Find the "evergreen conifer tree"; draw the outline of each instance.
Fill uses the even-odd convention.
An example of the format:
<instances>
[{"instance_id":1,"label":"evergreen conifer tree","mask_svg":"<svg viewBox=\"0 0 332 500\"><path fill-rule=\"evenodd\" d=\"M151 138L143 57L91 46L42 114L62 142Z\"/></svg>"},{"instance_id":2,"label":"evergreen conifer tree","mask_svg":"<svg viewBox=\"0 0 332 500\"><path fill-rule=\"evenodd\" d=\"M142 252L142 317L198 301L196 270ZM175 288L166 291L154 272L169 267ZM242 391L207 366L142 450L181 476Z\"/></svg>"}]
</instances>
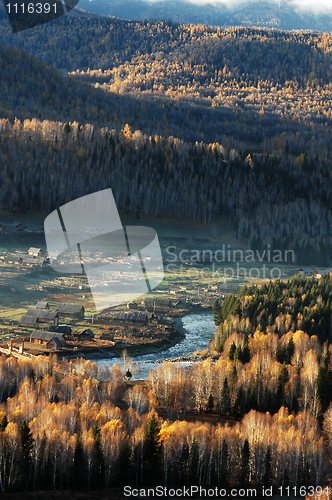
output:
<instances>
[{"instance_id":1,"label":"evergreen conifer tree","mask_svg":"<svg viewBox=\"0 0 332 500\"><path fill-rule=\"evenodd\" d=\"M76 439L76 443L74 452L73 473L73 479L72 483L74 489L80 489L86 487L86 469L85 464L83 447L80 433L78 434Z\"/></svg>"},{"instance_id":2,"label":"evergreen conifer tree","mask_svg":"<svg viewBox=\"0 0 332 500\"><path fill-rule=\"evenodd\" d=\"M8 420L6 415L4 415L1 420L0 423L0 431L3 432L6 428L8 424Z\"/></svg>"},{"instance_id":3,"label":"evergreen conifer tree","mask_svg":"<svg viewBox=\"0 0 332 500\"><path fill-rule=\"evenodd\" d=\"M263 485L267 487L272 485L273 474L272 471L272 457L270 447L268 447L267 452L265 458L265 471L263 479Z\"/></svg>"},{"instance_id":4,"label":"evergreen conifer tree","mask_svg":"<svg viewBox=\"0 0 332 500\"><path fill-rule=\"evenodd\" d=\"M223 387L221 391L220 398L219 409L220 417L222 416L226 417L229 413L231 408L231 404L230 391L227 378L226 376L223 383Z\"/></svg>"},{"instance_id":5,"label":"evergreen conifer tree","mask_svg":"<svg viewBox=\"0 0 332 500\"><path fill-rule=\"evenodd\" d=\"M241 484L245 484L249 482L250 474L250 449L248 440L246 439L242 447L241 452L240 474L240 482Z\"/></svg>"},{"instance_id":6,"label":"evergreen conifer tree","mask_svg":"<svg viewBox=\"0 0 332 500\"><path fill-rule=\"evenodd\" d=\"M144 481L147 481L151 484L155 484L159 480L161 471L162 447L159 438L159 430L160 432L159 424L157 418L155 414L153 414L147 425L145 430L143 455L144 457Z\"/></svg>"}]
</instances>

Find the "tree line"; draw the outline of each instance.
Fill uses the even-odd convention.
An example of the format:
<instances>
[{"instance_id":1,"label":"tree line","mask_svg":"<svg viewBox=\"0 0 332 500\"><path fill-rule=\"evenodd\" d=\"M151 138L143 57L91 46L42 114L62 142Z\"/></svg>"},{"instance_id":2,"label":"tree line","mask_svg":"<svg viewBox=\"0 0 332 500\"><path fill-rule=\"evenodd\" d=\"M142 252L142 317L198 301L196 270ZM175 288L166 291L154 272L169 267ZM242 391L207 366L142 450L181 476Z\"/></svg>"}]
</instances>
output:
<instances>
[{"instance_id":1,"label":"tree line","mask_svg":"<svg viewBox=\"0 0 332 500\"><path fill-rule=\"evenodd\" d=\"M49 212L58 206L81 196L109 187L113 189L118 208L137 217L162 216L190 217L210 224L220 215L228 217L234 224L237 238L245 238L252 249L263 248L294 249L299 263L311 262L315 258L324 265L331 263L332 221L329 205L331 187L328 167L316 159L296 161L290 154L286 156L265 155L255 161L225 144L188 143L175 138L144 134L139 130L134 131L127 123L121 130L95 127L90 124L82 125L76 121L63 123L36 119L16 120L12 123L3 118L0 122L0 147L2 184L0 190L0 205L3 210L37 211L44 210Z\"/></svg>"},{"instance_id":2,"label":"tree line","mask_svg":"<svg viewBox=\"0 0 332 500\"><path fill-rule=\"evenodd\" d=\"M237 296L230 295L220 304L217 300L214 306L215 322L218 327L218 334L222 334L223 328L236 317L242 325L238 331L248 334L258 330L264 333L275 333L281 336L297 329L303 329L309 336L317 336L321 343L331 342L332 288L332 278L331 273L327 273L318 279L314 277L309 279L298 275L286 281L276 280L260 286L254 285L244 285Z\"/></svg>"},{"instance_id":3,"label":"tree line","mask_svg":"<svg viewBox=\"0 0 332 500\"><path fill-rule=\"evenodd\" d=\"M286 33L248 28L224 30L199 26L185 27L170 23L135 23L107 20L87 16L67 18L32 32L28 43L36 44L36 36L44 37L44 30L58 30L87 23L89 43L93 46L100 37L115 29L114 45L110 53L114 53L120 66L104 69L81 70L67 78L26 52L2 45L0 49L1 65L4 69L0 77L0 117L9 122L1 127L9 132L3 138L2 163L7 165L2 188L2 208L9 210L48 210L69 197L69 188L61 187L64 157L59 157L58 146L53 147L54 136L69 149L71 178L68 184L73 196L101 184L94 177L105 173L106 185L112 185L111 177L120 184L119 205L129 213L186 216L209 223L221 215L228 217L234 226L237 238L245 240L250 248L261 249L270 244L273 248L294 249L300 264L330 265L332 240L330 202L331 192L331 143L329 135L330 119L330 83L324 79L329 64L331 40L328 34ZM22 123L36 123L36 118L48 124L39 140L21 138ZM117 146L127 125L131 128L120 150L111 158L111 149L101 137L106 126ZM257 48L265 61L284 60L284 73L276 72L275 63L257 66L250 55L252 46ZM137 77L132 72L139 71L153 86L138 86L127 92L114 89L127 81L135 82ZM92 140L77 140L76 128L95 130ZM51 132L52 128L61 130L58 119L72 124L73 133ZM51 194L49 183L42 180L47 169L56 182ZM79 78L86 79L96 86L109 85L112 89L94 88ZM24 156L30 165L29 173L22 174ZM128 64L129 57L142 59L141 63ZM40 171L42 157L50 163ZM157 51L157 40L162 42L163 51ZM129 162L122 175L122 162ZM14 163L18 169L17 175L12 172ZM26 174L31 187L25 187ZM177 143L177 152L169 145ZM107 50L102 43L98 50ZM213 89L219 89L219 98Z\"/></svg>"},{"instance_id":4,"label":"tree line","mask_svg":"<svg viewBox=\"0 0 332 500\"><path fill-rule=\"evenodd\" d=\"M211 424L175 419L163 419L159 415L162 402L149 386L135 385L127 386L120 368L115 365L111 370L83 360L65 361L40 356L32 360L20 360L2 355L0 359L0 370L4 388L0 410L0 491L76 488L105 488L127 484L199 485L224 487L244 485L324 486L329 473L329 451L318 422L309 409L291 413L283 406L274 415L251 410L235 425ZM331 409L324 422L325 437L331 438Z\"/></svg>"},{"instance_id":5,"label":"tree line","mask_svg":"<svg viewBox=\"0 0 332 500\"><path fill-rule=\"evenodd\" d=\"M0 487L3 492L13 489L106 488L123 484L144 485L148 484L217 486L221 488L268 485L297 487L324 486L329 478L332 440L332 371L330 338L331 320L330 306L332 278L328 274L319 280L296 277L285 282L277 281L259 286L244 286L237 296L229 296L221 303L215 302L216 339L210 346L210 357L185 368L178 364L167 362L151 371L144 385L125 381L129 360L112 368L82 360L60 360L51 356L24 360L2 355L0 359ZM205 412L219 421L214 425L204 422ZM196 422L190 422L189 413L196 413Z\"/></svg>"}]
</instances>

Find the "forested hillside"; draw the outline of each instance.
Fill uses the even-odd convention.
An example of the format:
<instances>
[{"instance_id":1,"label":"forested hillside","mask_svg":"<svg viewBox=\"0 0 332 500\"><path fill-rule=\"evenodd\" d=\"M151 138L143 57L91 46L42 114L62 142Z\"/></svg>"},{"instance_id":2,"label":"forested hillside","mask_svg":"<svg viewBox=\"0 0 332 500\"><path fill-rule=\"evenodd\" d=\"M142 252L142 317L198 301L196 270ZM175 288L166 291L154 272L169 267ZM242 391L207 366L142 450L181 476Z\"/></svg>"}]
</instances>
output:
<instances>
[{"instance_id":1,"label":"forested hillside","mask_svg":"<svg viewBox=\"0 0 332 500\"><path fill-rule=\"evenodd\" d=\"M267 246L295 249L299 263L331 265L332 223L330 208L331 180L330 100L332 96L331 54L332 38L329 34L294 33L248 28L222 29L180 25L169 22L127 22L78 13L13 37L2 22L0 35L5 42L28 48L52 67L19 50L1 46L0 117L9 120L1 124L7 138L2 138L1 146L5 167L1 206L5 209L50 209L74 196L117 183L119 207L131 213L188 216L210 223L221 213L234 223L236 235L254 249ZM68 191L62 188L64 163L72 166ZM58 72L53 65L72 71L70 78ZM26 169L30 161L29 190L25 189ZM66 134L63 129L67 119L72 125L72 133ZM54 187L50 195L47 175L53 175ZM64 159L55 138L68 153ZM26 140L29 128L35 130L30 142ZM91 135L78 132L81 128L95 132ZM131 129L125 138L122 132L126 125ZM8 174L15 163L16 174ZM36 119L32 126L23 121ZM103 172L103 180L97 176L95 172ZM26 153L18 158L17 149ZM38 170L43 163L48 169ZM133 174L139 164L140 173Z\"/></svg>"},{"instance_id":2,"label":"forested hillside","mask_svg":"<svg viewBox=\"0 0 332 500\"><path fill-rule=\"evenodd\" d=\"M286 282L277 281L258 287L254 285L243 287L237 296L230 295L222 302L216 301L214 305L215 321L217 328L213 348L222 353L219 364L223 358L224 368L220 371L226 371L230 386L236 385L230 390L233 395L229 401L229 411L237 412L235 394L242 393L239 399L244 405L244 412L253 409L261 411L277 411L281 405L287 406L290 412L309 407L315 416L323 415L327 410L332 399L331 341L332 337L331 317L332 281L331 275L325 275L318 280L314 278L310 280L297 276ZM231 373L236 368L236 377Z\"/></svg>"},{"instance_id":3,"label":"forested hillside","mask_svg":"<svg viewBox=\"0 0 332 500\"><path fill-rule=\"evenodd\" d=\"M2 168L1 209L51 210L58 205L85 194L107 187L113 187L118 207L132 214L148 216L176 215L179 219L185 215L210 224L219 213L227 216L236 224L238 237L246 237L253 248L269 242L273 247L284 248L294 247L302 261L318 257L325 262L330 262L329 248L332 221L329 202L331 185L328 181L330 171L313 158L299 157L295 160L292 155L264 155L253 162L250 158L241 156L233 149L215 143L207 145L197 143L193 145L170 137L148 136L139 131L132 131L127 124L122 130L97 129L90 125L84 125L35 120L15 121L13 125L3 118L0 122L0 156Z\"/></svg>"},{"instance_id":4,"label":"forested hillside","mask_svg":"<svg viewBox=\"0 0 332 500\"><path fill-rule=\"evenodd\" d=\"M292 365L281 365L268 350L254 354L251 362L244 364L240 361L222 357L214 364L211 359L195 364L187 371L175 364L165 363L151 373L145 387L140 384L128 387L119 368L115 365L111 371L85 360L63 361L40 356L31 360L0 357L0 367L2 385L0 413L0 483L2 492L54 489L97 489L128 485L143 486L162 485L169 488L194 485L210 488L233 488L270 486L300 488L304 497L306 491L322 493L330 475L332 407L324 414L324 433L319 424L321 410L315 384L318 368L318 356L299 335L294 341L303 354L299 373ZM199 421L203 410L215 412L214 420L232 417L231 425ZM270 412L250 410L241 418L246 408L257 404L257 394L263 410L266 397L270 397ZM188 412L195 408L199 411L194 422L185 420ZM271 405L272 401L283 405L275 412ZM300 384L303 397L296 400ZM289 410L289 404L293 405L292 414Z\"/></svg>"},{"instance_id":5,"label":"forested hillside","mask_svg":"<svg viewBox=\"0 0 332 500\"><path fill-rule=\"evenodd\" d=\"M215 302L215 321L219 328L217 332L217 344L222 347L230 332L238 331L249 335L256 331L266 334L273 333L290 337L297 330L303 330L310 336L318 337L321 343L327 342L331 344L332 336L331 316L332 312L332 278L329 274L321 277L319 281L315 278L310 279L295 277L286 282L278 281L260 286L244 286L239 293L237 299L233 296L227 297L220 307Z\"/></svg>"},{"instance_id":6,"label":"forested hillside","mask_svg":"<svg viewBox=\"0 0 332 500\"><path fill-rule=\"evenodd\" d=\"M309 8L298 8L295 1L283 0L262 0L235 2L219 1L201 4L183 0L174 1L170 0L156 0L152 2L144 0L80 0L74 11L69 15L81 15L85 13L109 16L122 20L140 21L144 20L153 21L171 21L188 24L203 24L207 26L216 26L224 28L240 26L247 27L273 28L285 30L308 30L320 32L330 32L332 28L332 11L331 6L325 5L325 10L319 1L317 5L309 4ZM3 4L0 3L0 14L7 19L4 12Z\"/></svg>"},{"instance_id":7,"label":"forested hillside","mask_svg":"<svg viewBox=\"0 0 332 500\"><path fill-rule=\"evenodd\" d=\"M106 96L87 85L81 85L72 78L66 78L53 67L48 67L44 61L40 61L27 52L12 48L0 47L0 63L2 70L0 76L1 115L11 119L31 117L66 120L67 116L75 116L79 120L81 116L87 121L95 122L106 121L106 116L110 116L119 105L119 100L112 99L112 95Z\"/></svg>"},{"instance_id":8,"label":"forested hillside","mask_svg":"<svg viewBox=\"0 0 332 500\"><path fill-rule=\"evenodd\" d=\"M107 92L131 96L144 101L143 108L154 100L151 115L159 114L160 121L165 116L155 132L179 136L191 141L200 140L206 142L221 141L222 134L253 144L265 150L264 138L294 131L302 133L320 125L329 124L331 119L329 103L331 96L331 38L329 34L287 33L249 28L232 28L224 30L199 26L186 26L168 22L137 23L77 14L62 17L56 22L12 36L5 22L1 23L0 40L30 51L46 62L102 88ZM143 130L142 124L130 124ZM67 119L78 119L72 114ZM192 134L185 134L189 128ZM178 127L181 122L183 131Z\"/></svg>"},{"instance_id":9,"label":"forested hillside","mask_svg":"<svg viewBox=\"0 0 332 500\"><path fill-rule=\"evenodd\" d=\"M159 0L151 2L142 0L80 0L79 7L85 10L104 15L110 15L124 19L136 20L143 19L168 19L182 23L191 23L225 27L232 26L249 26L270 27L288 30L301 29L307 29L321 31L332 31L332 16L331 9L326 8L314 9L311 3L311 9L303 9L297 8L296 4L287 0L248 1L239 2L213 2L201 4L183 0L175 2L168 0Z\"/></svg>"},{"instance_id":10,"label":"forested hillside","mask_svg":"<svg viewBox=\"0 0 332 500\"><path fill-rule=\"evenodd\" d=\"M230 488L272 486L297 488L303 495L316 490L319 494L328 483L331 472L332 428L332 387L331 346L324 340L331 337L331 302L332 277L325 276L319 280L303 280L297 277L286 283L278 281L262 287L244 287L237 296L230 296L215 307L217 330L216 339L223 337L221 353L211 349L211 357L187 367L167 362L151 371L145 385L126 382L124 375L133 362L127 358L110 370L107 366L80 359L60 361L53 356L22 359L0 356L0 485L1 491L80 488L108 488L114 486L163 484L166 488L196 484L207 487Z\"/></svg>"},{"instance_id":11,"label":"forested hillside","mask_svg":"<svg viewBox=\"0 0 332 500\"><path fill-rule=\"evenodd\" d=\"M236 121L236 111L219 109L217 113L209 106L194 105L172 101L141 99L137 95L123 94L109 92L105 94L102 89L96 89L73 78L66 77L51 66L46 66L45 61L40 61L28 52L0 45L0 60L3 70L0 76L0 117L9 118L12 123L14 119L35 118L53 120L68 120L77 121L83 124L89 123L95 126L114 126L120 130L126 123L148 134L172 135L192 142L199 141L209 142L212 135L216 140L222 141L224 130L224 120Z\"/></svg>"}]
</instances>

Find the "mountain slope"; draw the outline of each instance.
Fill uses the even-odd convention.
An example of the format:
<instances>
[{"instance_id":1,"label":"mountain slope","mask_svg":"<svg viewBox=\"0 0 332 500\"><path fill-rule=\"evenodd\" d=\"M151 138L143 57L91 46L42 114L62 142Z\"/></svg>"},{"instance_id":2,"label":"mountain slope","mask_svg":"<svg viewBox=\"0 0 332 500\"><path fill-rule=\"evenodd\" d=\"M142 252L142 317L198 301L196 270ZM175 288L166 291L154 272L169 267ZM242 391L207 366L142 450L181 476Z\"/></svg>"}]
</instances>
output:
<instances>
[{"instance_id":1,"label":"mountain slope","mask_svg":"<svg viewBox=\"0 0 332 500\"><path fill-rule=\"evenodd\" d=\"M229 8L223 3L208 3L201 5L184 0L158 0L151 2L144 0L80 0L78 5L69 14L70 18L75 17L84 17L86 13L104 16L111 16L119 19L134 20L168 20L188 24L201 24L224 27L241 26L251 26L282 29L283 30L308 30L332 32L332 7L325 12L315 13L308 10L297 10L286 0L261 0L255 1L245 0L240 4ZM0 22L7 26L9 32L11 32L4 4L0 1ZM45 25L51 25L68 18L68 15ZM29 34L34 30L28 30Z\"/></svg>"},{"instance_id":2,"label":"mountain slope","mask_svg":"<svg viewBox=\"0 0 332 500\"><path fill-rule=\"evenodd\" d=\"M16 54L19 60L12 64L2 63L2 104L1 117L39 117L44 119L76 121L120 129L127 123L147 134L172 135L188 141L222 142L225 134L238 141L249 141L258 145L268 137L296 131L303 136L303 130L331 123L332 117L330 106L332 70L332 35L300 32L289 32L252 28L218 28L178 24L173 22L133 22L83 14L73 14L15 36L8 34L8 27L0 23L0 40L25 48L54 67L47 68L35 59ZM66 79L55 71L54 66L66 74L69 70L75 79ZM81 84L81 78L92 85ZM63 92L64 85L71 87Z\"/></svg>"},{"instance_id":3,"label":"mountain slope","mask_svg":"<svg viewBox=\"0 0 332 500\"><path fill-rule=\"evenodd\" d=\"M221 3L215 3L200 5L181 0L166 0L151 2L140 0L80 0L79 7L87 11L102 15L109 15L128 20L156 19L163 20L171 20L181 23L199 23L208 25L225 27L234 26L247 26L268 27L289 30L297 29L321 31L332 31L332 11L315 15L309 11L298 11L286 1L273 1L245 2L234 7L227 7Z\"/></svg>"},{"instance_id":4,"label":"mountain slope","mask_svg":"<svg viewBox=\"0 0 332 500\"><path fill-rule=\"evenodd\" d=\"M172 135L193 142L197 140L206 142L215 141L222 141L225 119L234 124L237 119L237 113L229 109L213 110L208 102L204 107L199 103L180 103L176 100L165 103L163 98L146 99L125 94L121 95L96 88L74 77L66 77L53 67L48 66L26 51L0 44L0 118L8 118L13 122L15 117L21 120L36 118L43 120L80 122L82 125L87 123L101 127L116 128L119 132L127 123L132 127L148 134Z\"/></svg>"},{"instance_id":5,"label":"mountain slope","mask_svg":"<svg viewBox=\"0 0 332 500\"><path fill-rule=\"evenodd\" d=\"M34 117L52 120L65 120L69 117L78 121L82 120L97 124L101 124L108 119L120 105L116 103L116 99L110 94L108 95L72 78L65 77L54 68L47 66L45 62L39 60L30 53L0 44L0 64L1 68L0 79L0 116L7 117L30 118Z\"/></svg>"},{"instance_id":6,"label":"mountain slope","mask_svg":"<svg viewBox=\"0 0 332 500\"><path fill-rule=\"evenodd\" d=\"M164 97L156 91L153 98L144 100L131 96L101 91L70 77L65 77L33 56L16 48L0 46L0 179L0 209L52 210L56 205L109 186L115 189L118 205L132 214L188 216L210 222L220 214L235 222L238 238L245 238L249 245L259 248L268 244L278 248L294 249L303 259L331 264L332 246L331 182L332 146L329 132L332 121L330 106L332 87L319 86L319 73L323 85L327 76L322 70L323 64L331 66L329 56L318 50L318 45L308 46L308 39L299 35L299 47L284 40L285 34L278 32L276 38L267 39L270 32L264 32L257 39L257 29L229 30L229 44L223 52L211 51L211 60L201 58L207 49L200 39L196 52L190 50L197 81L188 80L189 86L184 98L171 98ZM280 65L284 63L285 73L280 75L278 84L259 79L258 69L245 56L258 44L275 53ZM241 69L237 75L235 66L218 81L218 70L212 72L212 67L222 67L218 57L236 50L238 59L234 61ZM192 85L200 83L202 92L212 93L211 80L216 75L212 83L224 90L215 99L188 98ZM188 63L179 49L173 66L178 68L181 59ZM67 119L85 124L70 123L70 130L58 121ZM161 57L151 53L159 74ZM295 70L293 82L288 81L293 65ZM126 120L132 128L121 131ZM191 143L175 139L171 136L182 137ZM266 71L274 70L273 61ZM108 131L95 126L107 125ZM302 77L295 81L297 71ZM48 121L41 123L39 117ZM286 59L287 48L290 59Z\"/></svg>"}]
</instances>

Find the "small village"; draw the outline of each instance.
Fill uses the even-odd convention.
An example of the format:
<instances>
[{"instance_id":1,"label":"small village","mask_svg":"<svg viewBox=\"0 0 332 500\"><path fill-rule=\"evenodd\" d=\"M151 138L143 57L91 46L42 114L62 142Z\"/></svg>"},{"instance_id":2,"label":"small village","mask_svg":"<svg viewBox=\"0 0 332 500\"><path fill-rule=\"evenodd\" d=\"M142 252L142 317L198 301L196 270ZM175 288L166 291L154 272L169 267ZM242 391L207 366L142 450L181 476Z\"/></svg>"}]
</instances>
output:
<instances>
[{"instance_id":1,"label":"small village","mask_svg":"<svg viewBox=\"0 0 332 500\"><path fill-rule=\"evenodd\" d=\"M106 356L119 356L124 348L133 353L157 349L176 343L182 336L175 327L176 319L192 312L210 311L216 298L221 297L223 284L214 283L206 285L190 279L165 281L164 289L121 306L109 309L100 314L93 314L93 304L87 281L84 275L62 275L52 271L46 253L40 248L32 246L26 251L2 251L0 255L0 264L2 273L1 292L10 298L10 305L2 308L3 318L0 312L0 334L2 338L2 352L17 354L28 356L55 352L62 356ZM18 231L16 226L9 231Z\"/></svg>"},{"instance_id":2,"label":"small village","mask_svg":"<svg viewBox=\"0 0 332 500\"><path fill-rule=\"evenodd\" d=\"M117 356L124 348L142 345L158 347L171 341L179 335L173 328L173 318L169 317L160 318L154 312L134 310L117 311L101 317L86 316L84 306L78 304L60 303L51 308L47 301L39 301L34 308L29 308L27 312L23 314L18 324L7 320L1 331L8 334L3 341L2 349L10 349L11 353L17 352L35 355L56 352L60 355L80 355L86 353L99 353L104 355L105 351Z\"/></svg>"},{"instance_id":3,"label":"small village","mask_svg":"<svg viewBox=\"0 0 332 500\"><path fill-rule=\"evenodd\" d=\"M182 337L176 324L176 319L194 312L211 311L214 301L219 300L232 293L236 293L243 284L226 282L205 283L194 279L172 279L166 277L164 289L121 306L109 309L100 314L92 314L90 306L87 310L88 284L84 276L69 275L63 276L55 274L53 278L47 277L55 291L48 301L45 297L33 302L28 300L20 303L26 308L19 318L0 317L0 334L2 338L1 352L11 353L26 356L55 353L61 356L106 356L119 356L124 349L134 354L153 350L174 344ZM14 272L20 277L22 272L26 276L38 272L47 273L51 270L47 255L40 248L31 246L27 251L1 252L0 259L1 268L5 271ZM298 274L319 279L323 275L332 271L330 269L323 269L313 266L293 270ZM44 282L38 281L33 284L26 284L25 289L29 297L36 296L42 292L46 292L48 298L49 289ZM11 284L7 289L14 295L18 293L17 285ZM65 295L59 293L66 287L72 293ZM9 231L28 230L15 227Z\"/></svg>"},{"instance_id":4,"label":"small village","mask_svg":"<svg viewBox=\"0 0 332 500\"><path fill-rule=\"evenodd\" d=\"M23 314L18 322L0 319L0 333L4 336L1 352L24 355L33 356L55 352L60 356L103 355L118 356L124 348L129 350L146 349L155 349L175 343L182 337L175 327L174 320L178 317L187 314L191 311L208 311L210 307L204 307L200 304L174 298L166 299L152 299L148 297L127 304L124 308L116 308L103 315L86 315L84 306L80 304L66 303L51 304L46 301L39 301L35 306L30 308Z\"/></svg>"}]
</instances>

